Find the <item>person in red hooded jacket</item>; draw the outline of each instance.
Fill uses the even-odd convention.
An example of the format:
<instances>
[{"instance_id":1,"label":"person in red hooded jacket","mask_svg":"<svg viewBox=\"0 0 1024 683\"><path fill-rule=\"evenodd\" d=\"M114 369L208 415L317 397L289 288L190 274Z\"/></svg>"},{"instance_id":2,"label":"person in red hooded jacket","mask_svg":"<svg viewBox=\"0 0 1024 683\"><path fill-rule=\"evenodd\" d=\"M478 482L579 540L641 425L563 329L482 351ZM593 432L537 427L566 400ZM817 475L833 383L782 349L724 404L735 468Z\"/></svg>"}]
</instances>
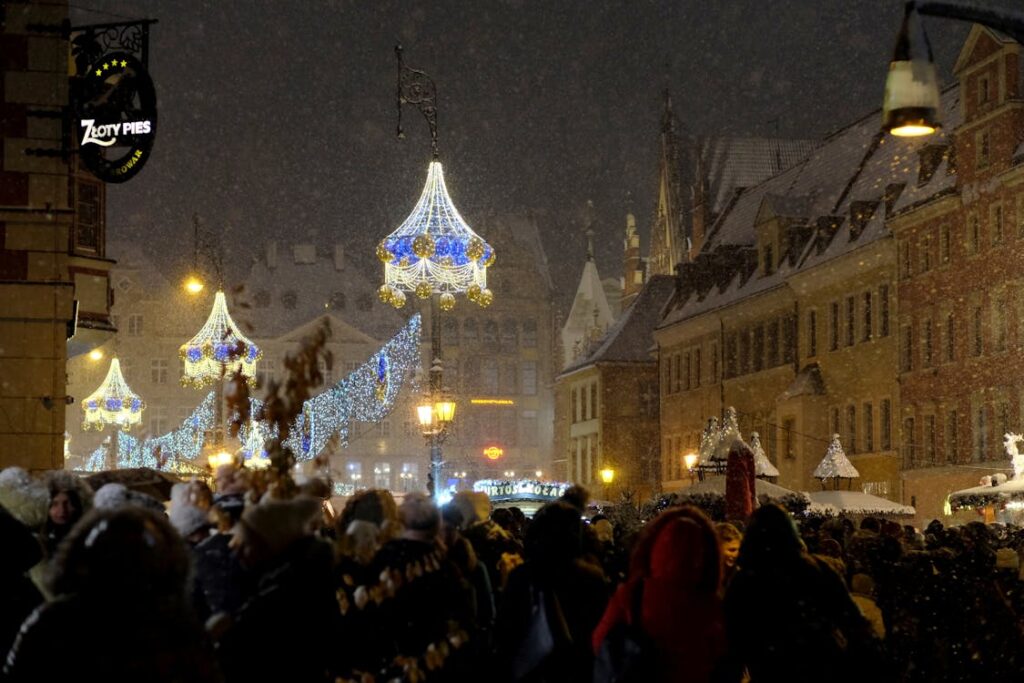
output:
<instances>
[{"instance_id":1,"label":"person in red hooded jacket","mask_svg":"<svg viewBox=\"0 0 1024 683\"><path fill-rule=\"evenodd\" d=\"M593 635L592 644L596 652L610 631L621 622L637 623L637 615L632 615L635 590L642 588L642 603L639 624L657 648L659 681L678 683L701 683L711 680L713 671L726 649L724 620L721 601L718 593L722 569L720 544L713 525L700 510L691 506L669 509L647 524L634 549L627 581L616 591Z\"/></svg>"}]
</instances>

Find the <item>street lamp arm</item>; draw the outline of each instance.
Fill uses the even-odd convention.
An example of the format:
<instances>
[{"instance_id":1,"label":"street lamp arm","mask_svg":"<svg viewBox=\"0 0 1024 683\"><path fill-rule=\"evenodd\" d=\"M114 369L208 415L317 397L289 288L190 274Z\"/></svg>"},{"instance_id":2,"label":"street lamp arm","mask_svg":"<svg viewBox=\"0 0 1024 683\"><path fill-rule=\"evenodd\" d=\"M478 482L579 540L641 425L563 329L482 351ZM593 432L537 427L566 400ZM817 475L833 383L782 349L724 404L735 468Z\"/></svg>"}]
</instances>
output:
<instances>
[{"instance_id":1,"label":"street lamp arm","mask_svg":"<svg viewBox=\"0 0 1024 683\"><path fill-rule=\"evenodd\" d=\"M911 2L907 5L914 5L921 15L949 18L977 23L1002 32L1008 35L1018 42L1024 44L1024 14L1016 12L985 7L973 3L944 1L940 0L925 0L920 2Z\"/></svg>"}]
</instances>

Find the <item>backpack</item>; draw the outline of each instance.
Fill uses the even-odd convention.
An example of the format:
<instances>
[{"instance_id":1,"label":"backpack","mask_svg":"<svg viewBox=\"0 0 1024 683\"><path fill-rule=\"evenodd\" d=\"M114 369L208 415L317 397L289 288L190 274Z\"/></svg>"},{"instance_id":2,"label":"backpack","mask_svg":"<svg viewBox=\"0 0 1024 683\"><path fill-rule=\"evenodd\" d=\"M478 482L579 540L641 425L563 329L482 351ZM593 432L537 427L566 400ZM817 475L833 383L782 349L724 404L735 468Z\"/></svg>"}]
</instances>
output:
<instances>
[{"instance_id":1,"label":"backpack","mask_svg":"<svg viewBox=\"0 0 1024 683\"><path fill-rule=\"evenodd\" d=\"M637 582L631 597L631 610L628 614L626 621L616 624L609 632L601 644L595 660L593 683L647 683L657 679L658 651L651 637L644 631L641 623L643 595L643 580Z\"/></svg>"}]
</instances>

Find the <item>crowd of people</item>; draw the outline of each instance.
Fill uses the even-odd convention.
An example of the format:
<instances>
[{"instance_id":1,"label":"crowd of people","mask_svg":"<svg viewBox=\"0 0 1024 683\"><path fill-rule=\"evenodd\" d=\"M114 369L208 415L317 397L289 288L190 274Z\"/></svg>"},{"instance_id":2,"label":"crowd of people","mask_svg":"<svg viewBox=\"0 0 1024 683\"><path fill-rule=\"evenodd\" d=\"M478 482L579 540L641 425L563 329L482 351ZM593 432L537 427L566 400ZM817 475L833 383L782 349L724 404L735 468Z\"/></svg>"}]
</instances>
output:
<instances>
[{"instance_id":1,"label":"crowd of people","mask_svg":"<svg viewBox=\"0 0 1024 683\"><path fill-rule=\"evenodd\" d=\"M885 681L1018 681L1024 671L1024 582L1019 559L1024 536L1018 529L979 523L947 528L935 521L923 532L879 519L795 518L779 506L763 504L748 519L714 523L696 506L671 507L636 529L620 529L604 514L586 519L587 491L575 486L528 518L517 508L494 509L482 493L462 492L439 508L424 494L406 494L399 505L387 490L361 490L334 513L323 481L304 482L286 498L253 494L244 470L226 467L218 471L213 489L198 480L174 486L169 505L117 483L93 491L72 473L52 472L40 478L13 467L0 473L0 563L5 589L0 592L0 650L5 651L1 681L345 681L664 682Z\"/></svg>"}]
</instances>

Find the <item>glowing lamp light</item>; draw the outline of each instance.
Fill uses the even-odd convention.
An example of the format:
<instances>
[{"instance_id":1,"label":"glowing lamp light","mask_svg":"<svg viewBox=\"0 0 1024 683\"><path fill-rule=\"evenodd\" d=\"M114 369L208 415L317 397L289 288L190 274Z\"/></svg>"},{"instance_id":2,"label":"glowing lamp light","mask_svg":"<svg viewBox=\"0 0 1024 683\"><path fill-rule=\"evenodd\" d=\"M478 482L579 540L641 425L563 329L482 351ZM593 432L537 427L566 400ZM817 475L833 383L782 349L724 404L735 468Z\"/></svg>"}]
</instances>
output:
<instances>
[{"instance_id":1,"label":"glowing lamp light","mask_svg":"<svg viewBox=\"0 0 1024 683\"><path fill-rule=\"evenodd\" d=\"M433 424L433 406L425 404L416 407L419 424L420 423L421 427L428 428Z\"/></svg>"},{"instance_id":2,"label":"glowing lamp light","mask_svg":"<svg viewBox=\"0 0 1024 683\"><path fill-rule=\"evenodd\" d=\"M89 359L95 362L101 360L104 356L103 351L97 348L90 351L88 355Z\"/></svg>"},{"instance_id":3,"label":"glowing lamp light","mask_svg":"<svg viewBox=\"0 0 1024 683\"><path fill-rule=\"evenodd\" d=\"M183 285L186 292L192 295L196 295L203 291L205 284L195 276L190 276L185 281Z\"/></svg>"},{"instance_id":4,"label":"glowing lamp light","mask_svg":"<svg viewBox=\"0 0 1024 683\"><path fill-rule=\"evenodd\" d=\"M453 422L456 406L455 401L443 400L435 403L434 410L438 420L442 424Z\"/></svg>"},{"instance_id":5,"label":"glowing lamp light","mask_svg":"<svg viewBox=\"0 0 1024 683\"><path fill-rule=\"evenodd\" d=\"M222 466L233 464L235 460L233 455L229 452L225 450L222 450L212 454L207 458L211 469L215 470Z\"/></svg>"},{"instance_id":6,"label":"glowing lamp light","mask_svg":"<svg viewBox=\"0 0 1024 683\"><path fill-rule=\"evenodd\" d=\"M99 387L82 402L84 414L83 429L87 430L92 429L101 430L107 425L115 425L126 431L140 423L145 404L140 397L129 388L120 369L119 359L113 357L105 378Z\"/></svg>"},{"instance_id":7,"label":"glowing lamp light","mask_svg":"<svg viewBox=\"0 0 1024 683\"><path fill-rule=\"evenodd\" d=\"M696 465L699 458L698 454L694 453L689 453L685 455L684 454L683 459L684 463L688 471L693 470Z\"/></svg>"},{"instance_id":8,"label":"glowing lamp light","mask_svg":"<svg viewBox=\"0 0 1024 683\"><path fill-rule=\"evenodd\" d=\"M607 467L600 470L599 474L601 479L604 484L608 485L614 482L615 472L611 467Z\"/></svg>"},{"instance_id":9,"label":"glowing lamp light","mask_svg":"<svg viewBox=\"0 0 1024 683\"><path fill-rule=\"evenodd\" d=\"M403 223L377 246L376 255L384 265L385 281L378 293L381 300L398 308L404 306L408 292L424 299L438 293L440 308L447 311L455 306L455 294L462 294L482 307L488 306L493 300L493 293L487 287L487 269L495 260L495 250L474 232L461 216L451 200L446 187L441 163L433 160L429 165L426 183L417 204Z\"/></svg>"},{"instance_id":10,"label":"glowing lamp light","mask_svg":"<svg viewBox=\"0 0 1024 683\"><path fill-rule=\"evenodd\" d=\"M483 453L490 461L495 461L501 458L504 454L503 449L497 446L491 446L484 449Z\"/></svg>"},{"instance_id":11,"label":"glowing lamp light","mask_svg":"<svg viewBox=\"0 0 1024 683\"><path fill-rule=\"evenodd\" d=\"M897 137L914 137L932 134L940 127L940 95L937 71L933 60L931 47L919 14L912 3L907 3L905 14L897 40L893 59L890 64L885 86L882 129Z\"/></svg>"},{"instance_id":12,"label":"glowing lamp light","mask_svg":"<svg viewBox=\"0 0 1024 683\"><path fill-rule=\"evenodd\" d=\"M262 351L241 332L229 314L223 292L218 290L210 315L201 330L190 340L179 348L179 355L183 363L182 386L201 388L209 385L224 377L237 373L245 377L250 385L255 385L256 364L262 357Z\"/></svg>"}]
</instances>

